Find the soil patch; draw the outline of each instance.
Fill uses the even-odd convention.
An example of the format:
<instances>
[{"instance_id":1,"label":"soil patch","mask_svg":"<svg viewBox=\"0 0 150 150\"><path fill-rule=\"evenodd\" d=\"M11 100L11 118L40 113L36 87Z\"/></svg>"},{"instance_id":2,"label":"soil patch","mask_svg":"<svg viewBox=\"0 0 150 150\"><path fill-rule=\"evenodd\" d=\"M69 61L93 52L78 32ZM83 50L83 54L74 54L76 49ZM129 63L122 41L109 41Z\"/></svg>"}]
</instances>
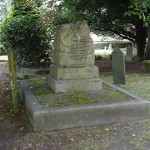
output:
<instances>
[{"instance_id":1,"label":"soil patch","mask_svg":"<svg viewBox=\"0 0 150 150\"><path fill-rule=\"evenodd\" d=\"M105 60L101 61L95 61L95 65L99 68L99 72L101 73L105 73L112 72L112 61L110 60ZM129 63L125 63L125 68L126 72L129 72L127 73L132 72L140 72L140 65L137 63L131 62L127 62Z\"/></svg>"},{"instance_id":2,"label":"soil patch","mask_svg":"<svg viewBox=\"0 0 150 150\"><path fill-rule=\"evenodd\" d=\"M15 114L13 110L13 107L11 97L11 92L9 88L10 86L9 79L9 75L7 74L0 74L0 148L1 150L10 149L10 150L13 149L13 146L16 141L19 140L20 137L24 136L24 135L27 131L25 120L25 110L23 105L20 105L20 110L18 114Z\"/></svg>"}]
</instances>

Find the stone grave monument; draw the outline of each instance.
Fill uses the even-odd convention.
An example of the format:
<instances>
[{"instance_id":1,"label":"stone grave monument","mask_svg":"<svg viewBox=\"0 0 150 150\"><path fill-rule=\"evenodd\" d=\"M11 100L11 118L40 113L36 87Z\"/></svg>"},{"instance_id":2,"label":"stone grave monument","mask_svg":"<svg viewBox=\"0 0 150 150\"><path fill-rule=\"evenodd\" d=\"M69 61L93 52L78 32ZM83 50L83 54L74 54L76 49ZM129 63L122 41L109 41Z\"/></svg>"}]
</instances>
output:
<instances>
[{"instance_id":1,"label":"stone grave monument","mask_svg":"<svg viewBox=\"0 0 150 150\"><path fill-rule=\"evenodd\" d=\"M126 50L126 62L132 62L133 48L132 49L131 45L129 45Z\"/></svg>"},{"instance_id":2,"label":"stone grave monument","mask_svg":"<svg viewBox=\"0 0 150 150\"><path fill-rule=\"evenodd\" d=\"M112 53L112 64L113 80L114 84L125 84L125 61L123 52L117 47L117 49L116 47Z\"/></svg>"},{"instance_id":3,"label":"stone grave monument","mask_svg":"<svg viewBox=\"0 0 150 150\"><path fill-rule=\"evenodd\" d=\"M81 21L74 24L65 24L60 26L57 31L55 37L54 44L53 63L50 67L50 73L47 78L48 85L54 93L68 92L75 91L88 91L95 90L97 91L102 89L102 83L100 79L99 78L99 74L98 69L94 64L94 53L93 42L90 36L90 31L86 21Z\"/></svg>"},{"instance_id":4,"label":"stone grave monument","mask_svg":"<svg viewBox=\"0 0 150 150\"><path fill-rule=\"evenodd\" d=\"M112 44L109 44L108 48L109 50L113 50L113 48Z\"/></svg>"}]
</instances>

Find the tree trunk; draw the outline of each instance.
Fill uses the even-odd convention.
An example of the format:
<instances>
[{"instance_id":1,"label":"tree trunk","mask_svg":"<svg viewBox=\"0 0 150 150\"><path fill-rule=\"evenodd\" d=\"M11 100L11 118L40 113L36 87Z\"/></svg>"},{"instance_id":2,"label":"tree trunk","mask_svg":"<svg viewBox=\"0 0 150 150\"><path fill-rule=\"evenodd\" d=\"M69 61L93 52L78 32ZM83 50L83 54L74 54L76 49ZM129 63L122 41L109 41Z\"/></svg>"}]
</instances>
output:
<instances>
[{"instance_id":1,"label":"tree trunk","mask_svg":"<svg viewBox=\"0 0 150 150\"><path fill-rule=\"evenodd\" d=\"M144 56L144 52L146 44L147 32L146 28L142 26L144 25L143 24L139 22L135 25L136 29L136 37L135 42L137 50L137 54L139 61L143 60Z\"/></svg>"},{"instance_id":2,"label":"tree trunk","mask_svg":"<svg viewBox=\"0 0 150 150\"><path fill-rule=\"evenodd\" d=\"M145 53L144 58L146 60L150 60L150 24L147 29L148 31L148 39Z\"/></svg>"}]
</instances>

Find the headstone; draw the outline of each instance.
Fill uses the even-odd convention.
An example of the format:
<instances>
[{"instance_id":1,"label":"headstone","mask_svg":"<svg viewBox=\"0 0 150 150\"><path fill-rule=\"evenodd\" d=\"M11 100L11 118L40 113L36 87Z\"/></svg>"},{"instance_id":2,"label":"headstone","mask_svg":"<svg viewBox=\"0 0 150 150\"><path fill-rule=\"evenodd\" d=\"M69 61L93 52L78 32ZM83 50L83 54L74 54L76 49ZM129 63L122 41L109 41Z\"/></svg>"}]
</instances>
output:
<instances>
[{"instance_id":1,"label":"headstone","mask_svg":"<svg viewBox=\"0 0 150 150\"><path fill-rule=\"evenodd\" d=\"M0 62L0 74L3 73L1 74L6 74L10 73L9 70L9 63L7 62Z\"/></svg>"},{"instance_id":2,"label":"headstone","mask_svg":"<svg viewBox=\"0 0 150 150\"><path fill-rule=\"evenodd\" d=\"M125 61L123 52L118 48L115 48L113 52L112 53L112 64L113 80L114 84L125 84Z\"/></svg>"},{"instance_id":3,"label":"headstone","mask_svg":"<svg viewBox=\"0 0 150 150\"><path fill-rule=\"evenodd\" d=\"M131 46L132 45L129 45L126 50L126 61L128 62L132 62L133 49Z\"/></svg>"},{"instance_id":4,"label":"headstone","mask_svg":"<svg viewBox=\"0 0 150 150\"><path fill-rule=\"evenodd\" d=\"M48 84L51 89L56 93L62 92L77 91L99 90L103 87L99 78L98 68L94 65L94 53L93 42L90 36L90 31L88 26L86 22L82 21L83 22L78 22L75 24L65 24L60 26L56 33L54 43L54 47L53 62L54 62L50 67L50 73L47 78Z\"/></svg>"},{"instance_id":5,"label":"headstone","mask_svg":"<svg viewBox=\"0 0 150 150\"><path fill-rule=\"evenodd\" d=\"M113 50L113 48L112 44L109 44L108 48L109 50Z\"/></svg>"}]
</instances>

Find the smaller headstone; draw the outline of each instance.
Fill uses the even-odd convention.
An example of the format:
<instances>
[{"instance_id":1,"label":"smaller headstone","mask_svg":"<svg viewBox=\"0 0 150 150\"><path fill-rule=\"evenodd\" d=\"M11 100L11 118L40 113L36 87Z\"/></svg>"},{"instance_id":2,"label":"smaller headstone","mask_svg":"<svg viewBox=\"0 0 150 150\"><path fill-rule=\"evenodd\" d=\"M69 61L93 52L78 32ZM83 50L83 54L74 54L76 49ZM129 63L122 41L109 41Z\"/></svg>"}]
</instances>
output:
<instances>
[{"instance_id":1,"label":"smaller headstone","mask_svg":"<svg viewBox=\"0 0 150 150\"><path fill-rule=\"evenodd\" d=\"M133 48L132 49L131 45L129 45L126 50L126 62L132 62Z\"/></svg>"},{"instance_id":2,"label":"smaller headstone","mask_svg":"<svg viewBox=\"0 0 150 150\"><path fill-rule=\"evenodd\" d=\"M118 48L115 48L113 52L112 53L112 64L113 80L114 84L125 84L125 61L123 52Z\"/></svg>"},{"instance_id":3,"label":"smaller headstone","mask_svg":"<svg viewBox=\"0 0 150 150\"><path fill-rule=\"evenodd\" d=\"M113 50L113 48L112 44L109 44L109 45L108 49L111 50Z\"/></svg>"}]
</instances>

